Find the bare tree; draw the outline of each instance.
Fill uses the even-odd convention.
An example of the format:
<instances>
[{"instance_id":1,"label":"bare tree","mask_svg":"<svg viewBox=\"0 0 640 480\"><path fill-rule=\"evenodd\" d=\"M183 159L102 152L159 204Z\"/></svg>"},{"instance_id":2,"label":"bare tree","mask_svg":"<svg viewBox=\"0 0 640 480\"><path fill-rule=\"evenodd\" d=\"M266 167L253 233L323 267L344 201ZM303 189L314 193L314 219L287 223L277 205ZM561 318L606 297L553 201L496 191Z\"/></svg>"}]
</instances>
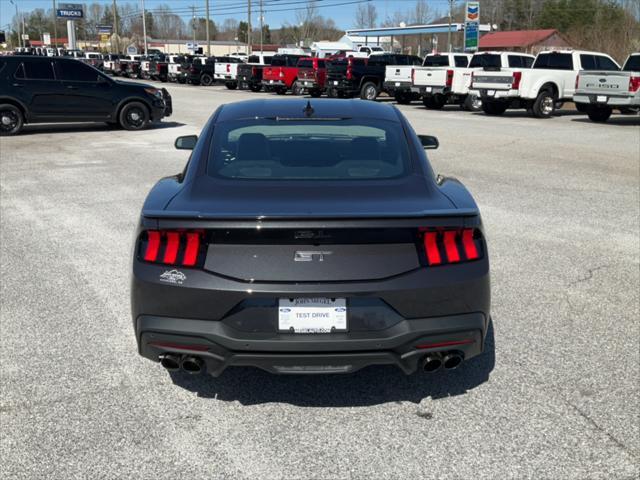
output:
<instances>
[{"instance_id":1,"label":"bare tree","mask_svg":"<svg viewBox=\"0 0 640 480\"><path fill-rule=\"evenodd\" d=\"M377 13L375 5L368 3L365 5L359 4L356 10L355 17L355 27L360 29L369 28L373 28L376 26L377 18Z\"/></svg>"},{"instance_id":2,"label":"bare tree","mask_svg":"<svg viewBox=\"0 0 640 480\"><path fill-rule=\"evenodd\" d=\"M410 17L411 24L421 25L429 22L433 20L434 15L429 6L428 5L426 0L416 0L416 3Z\"/></svg>"}]
</instances>

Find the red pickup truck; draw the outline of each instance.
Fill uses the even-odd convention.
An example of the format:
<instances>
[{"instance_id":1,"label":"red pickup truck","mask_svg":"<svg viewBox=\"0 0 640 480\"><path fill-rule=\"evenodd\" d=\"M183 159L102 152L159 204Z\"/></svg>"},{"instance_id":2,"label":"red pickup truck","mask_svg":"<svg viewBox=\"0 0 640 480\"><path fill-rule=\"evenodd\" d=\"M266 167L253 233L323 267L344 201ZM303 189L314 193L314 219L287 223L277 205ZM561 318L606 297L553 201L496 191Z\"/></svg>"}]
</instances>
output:
<instances>
[{"instance_id":1,"label":"red pickup truck","mask_svg":"<svg viewBox=\"0 0 640 480\"><path fill-rule=\"evenodd\" d=\"M297 64L299 59L305 56L299 55L282 54L273 56L271 65L264 67L262 83L265 91L270 92L275 92L278 94L283 95L291 88L298 78L298 69Z\"/></svg>"},{"instance_id":2,"label":"red pickup truck","mask_svg":"<svg viewBox=\"0 0 640 480\"><path fill-rule=\"evenodd\" d=\"M299 60L297 65L298 69L298 79L292 87L293 94L297 95L302 94L305 90L313 97L320 97L325 87L326 75L326 66L325 59L314 57L304 57Z\"/></svg>"}]
</instances>

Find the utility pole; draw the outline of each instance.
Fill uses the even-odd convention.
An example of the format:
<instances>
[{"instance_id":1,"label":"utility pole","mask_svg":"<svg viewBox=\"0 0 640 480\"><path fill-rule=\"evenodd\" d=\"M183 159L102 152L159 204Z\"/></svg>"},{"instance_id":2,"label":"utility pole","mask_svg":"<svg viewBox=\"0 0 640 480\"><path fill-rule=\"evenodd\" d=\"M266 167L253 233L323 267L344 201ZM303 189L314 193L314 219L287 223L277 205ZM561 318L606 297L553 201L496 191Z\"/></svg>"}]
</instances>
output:
<instances>
[{"instance_id":1,"label":"utility pole","mask_svg":"<svg viewBox=\"0 0 640 480\"><path fill-rule=\"evenodd\" d=\"M192 49L194 54L195 54L196 34L196 23L195 10L195 6L191 6L192 12L192 18L193 42Z\"/></svg>"},{"instance_id":2,"label":"utility pole","mask_svg":"<svg viewBox=\"0 0 640 480\"><path fill-rule=\"evenodd\" d=\"M20 27L21 19L19 13L18 6L16 2L16 0L8 0L15 6L16 12L16 20L18 23L18 32L17 30L18 38L18 43L19 47L23 47L23 43L22 37L20 31ZM24 31L24 22L22 22L23 28Z\"/></svg>"},{"instance_id":3,"label":"utility pole","mask_svg":"<svg viewBox=\"0 0 640 480\"><path fill-rule=\"evenodd\" d=\"M455 0L449 0L449 21L447 37L448 48L448 52L452 51L451 33L452 23L452 10Z\"/></svg>"},{"instance_id":4,"label":"utility pole","mask_svg":"<svg viewBox=\"0 0 640 480\"><path fill-rule=\"evenodd\" d=\"M53 17L54 33L53 48L57 48L57 18L56 5L56 1L54 0L52 1L53 5Z\"/></svg>"},{"instance_id":5,"label":"utility pole","mask_svg":"<svg viewBox=\"0 0 640 480\"><path fill-rule=\"evenodd\" d=\"M211 48L210 33L210 29L209 22L210 24L209 4L209 0L206 0L206 28L207 50L207 56L210 57L211 55Z\"/></svg>"},{"instance_id":6,"label":"utility pole","mask_svg":"<svg viewBox=\"0 0 640 480\"><path fill-rule=\"evenodd\" d=\"M146 16L145 5L144 0L140 0L142 1L142 15L143 31L144 43L144 47L145 57L147 54L147 42L146 21Z\"/></svg>"},{"instance_id":7,"label":"utility pole","mask_svg":"<svg viewBox=\"0 0 640 480\"><path fill-rule=\"evenodd\" d=\"M250 55L251 53L251 0L248 0L248 15L247 36L247 54Z\"/></svg>"},{"instance_id":8,"label":"utility pole","mask_svg":"<svg viewBox=\"0 0 640 480\"><path fill-rule=\"evenodd\" d=\"M117 11L116 0L113 0L113 22L114 38L116 42L116 52L114 53L119 53L118 29L118 24Z\"/></svg>"},{"instance_id":9,"label":"utility pole","mask_svg":"<svg viewBox=\"0 0 640 480\"><path fill-rule=\"evenodd\" d=\"M264 22L263 4L263 0L260 0L260 50L262 54L264 51L263 45L264 35L263 20Z\"/></svg>"}]
</instances>

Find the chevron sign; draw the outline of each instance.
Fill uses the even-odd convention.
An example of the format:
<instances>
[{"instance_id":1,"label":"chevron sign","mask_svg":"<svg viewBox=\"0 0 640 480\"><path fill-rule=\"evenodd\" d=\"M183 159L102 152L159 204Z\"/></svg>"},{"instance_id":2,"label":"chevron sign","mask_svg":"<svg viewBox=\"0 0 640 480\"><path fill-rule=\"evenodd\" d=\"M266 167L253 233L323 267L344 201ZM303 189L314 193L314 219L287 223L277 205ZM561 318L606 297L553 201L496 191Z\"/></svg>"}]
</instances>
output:
<instances>
[{"instance_id":1,"label":"chevron sign","mask_svg":"<svg viewBox=\"0 0 640 480\"><path fill-rule=\"evenodd\" d=\"M466 2L465 18L464 41L465 51L477 51L479 40L479 2Z\"/></svg>"},{"instance_id":2,"label":"chevron sign","mask_svg":"<svg viewBox=\"0 0 640 480\"><path fill-rule=\"evenodd\" d=\"M465 22L479 22L479 2L467 2L466 7L466 17Z\"/></svg>"}]
</instances>

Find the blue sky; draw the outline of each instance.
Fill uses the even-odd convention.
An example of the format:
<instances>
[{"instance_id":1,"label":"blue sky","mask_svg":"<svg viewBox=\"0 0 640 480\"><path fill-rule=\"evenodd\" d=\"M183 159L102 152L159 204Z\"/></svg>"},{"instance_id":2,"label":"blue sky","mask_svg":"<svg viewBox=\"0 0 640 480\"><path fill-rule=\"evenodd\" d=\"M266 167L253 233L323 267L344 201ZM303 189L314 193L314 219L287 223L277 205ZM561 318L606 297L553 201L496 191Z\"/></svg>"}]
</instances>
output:
<instances>
[{"instance_id":1,"label":"blue sky","mask_svg":"<svg viewBox=\"0 0 640 480\"><path fill-rule=\"evenodd\" d=\"M354 15L357 7L356 3L346 4L357 0L317 0L318 13L335 21L337 26L344 29L353 27ZM274 28L278 27L284 22L295 23L296 17L296 8L304 7L303 0L262 0L270 6L264 8L265 14L265 22ZM213 20L220 25L226 18L246 19L246 14L239 11L243 9L246 13L246 0L210 0L210 7L213 12ZM395 11L412 9L416 0L370 0L377 8L379 22L384 20L386 16L392 16ZM174 9L185 9L193 5L204 8L205 0L145 0L145 8L152 9L161 4L168 4ZM37 8L52 9L52 0L15 0L20 10L29 11ZM4 29L15 13L15 7L7 0L0 0L0 28ZM432 9L444 12L447 7L447 0L428 0L428 4ZM130 3L136 5L140 5L140 0L117 0L118 4ZM258 9L259 0L252 0L253 9ZM111 4L113 0L97 0L98 3ZM70 0L66 0L70 3L93 3ZM255 24L257 24L257 17L253 16ZM188 18L189 14L184 14L184 19Z\"/></svg>"}]
</instances>

